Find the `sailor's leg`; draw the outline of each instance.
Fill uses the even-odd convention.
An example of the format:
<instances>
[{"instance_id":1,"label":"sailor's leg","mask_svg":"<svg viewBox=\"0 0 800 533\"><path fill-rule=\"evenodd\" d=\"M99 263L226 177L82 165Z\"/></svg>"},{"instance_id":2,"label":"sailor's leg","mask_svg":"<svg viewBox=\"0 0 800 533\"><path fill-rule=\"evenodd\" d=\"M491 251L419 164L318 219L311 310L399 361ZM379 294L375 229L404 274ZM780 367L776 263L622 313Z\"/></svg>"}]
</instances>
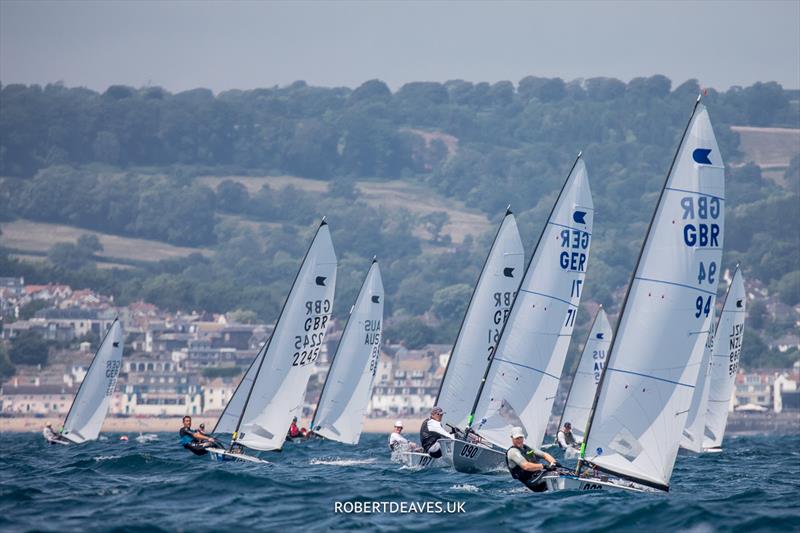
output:
<instances>
[{"instance_id":1,"label":"sailor's leg","mask_svg":"<svg viewBox=\"0 0 800 533\"><path fill-rule=\"evenodd\" d=\"M437 441L429 448L428 453L432 458L438 458L442 457L442 453L440 445L438 441Z\"/></svg>"}]
</instances>

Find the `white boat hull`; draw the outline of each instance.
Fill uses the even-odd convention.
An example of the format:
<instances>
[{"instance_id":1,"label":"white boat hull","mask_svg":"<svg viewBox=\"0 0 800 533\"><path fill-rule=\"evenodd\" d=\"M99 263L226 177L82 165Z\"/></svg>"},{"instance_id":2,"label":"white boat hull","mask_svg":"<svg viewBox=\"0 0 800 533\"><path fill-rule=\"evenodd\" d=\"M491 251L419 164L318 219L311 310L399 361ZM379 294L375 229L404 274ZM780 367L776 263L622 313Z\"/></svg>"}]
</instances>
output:
<instances>
[{"instance_id":1,"label":"white boat hull","mask_svg":"<svg viewBox=\"0 0 800 533\"><path fill-rule=\"evenodd\" d=\"M603 477L603 478L593 476L583 477L577 477L573 475L563 474L548 474L543 477L543 481L546 483L548 491L586 491L609 490L622 490L634 492L661 492L654 489L631 482L622 480Z\"/></svg>"},{"instance_id":2,"label":"white boat hull","mask_svg":"<svg viewBox=\"0 0 800 533\"><path fill-rule=\"evenodd\" d=\"M448 463L441 458L434 458L426 453L416 452L404 452L395 452L393 455L393 459L402 463L407 467L417 469L442 467L447 466Z\"/></svg>"},{"instance_id":3,"label":"white boat hull","mask_svg":"<svg viewBox=\"0 0 800 533\"><path fill-rule=\"evenodd\" d=\"M219 448L208 448L207 450L212 460L219 461L225 461L248 462L264 464L270 464L269 462L259 458L241 453L235 453Z\"/></svg>"},{"instance_id":4,"label":"white boat hull","mask_svg":"<svg viewBox=\"0 0 800 533\"><path fill-rule=\"evenodd\" d=\"M507 471L505 456L505 452L479 444L469 443L465 441L457 439L452 439L452 450L451 454L453 467L456 471L464 473L488 473L500 471Z\"/></svg>"},{"instance_id":5,"label":"white boat hull","mask_svg":"<svg viewBox=\"0 0 800 533\"><path fill-rule=\"evenodd\" d=\"M56 437L54 438L46 438L47 442L51 444L58 444L65 445L74 444L70 441L62 437Z\"/></svg>"}]
</instances>

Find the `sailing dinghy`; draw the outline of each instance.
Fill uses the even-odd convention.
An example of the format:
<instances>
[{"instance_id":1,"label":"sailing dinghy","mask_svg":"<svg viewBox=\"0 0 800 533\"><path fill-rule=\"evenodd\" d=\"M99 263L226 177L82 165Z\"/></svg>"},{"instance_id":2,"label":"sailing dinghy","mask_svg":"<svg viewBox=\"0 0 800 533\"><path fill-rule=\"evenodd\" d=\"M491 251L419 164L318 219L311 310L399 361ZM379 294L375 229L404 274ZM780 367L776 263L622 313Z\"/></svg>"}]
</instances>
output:
<instances>
[{"instance_id":1,"label":"sailing dinghy","mask_svg":"<svg viewBox=\"0 0 800 533\"><path fill-rule=\"evenodd\" d=\"M123 329L119 320L115 319L106 333L81 383L65 420L63 430L60 434L55 434L46 440L53 444L78 444L97 439L108 412L111 398L114 393L121 364L123 349Z\"/></svg>"},{"instance_id":2,"label":"sailing dinghy","mask_svg":"<svg viewBox=\"0 0 800 533\"><path fill-rule=\"evenodd\" d=\"M703 433L705 422L705 413L709 391L710 369L714 339L715 321L716 310L713 306L708 321L708 325L706 341L703 347L703 354L700 365L697 382L693 393L692 400L680 444L680 449L696 453L702 453Z\"/></svg>"},{"instance_id":3,"label":"sailing dinghy","mask_svg":"<svg viewBox=\"0 0 800 533\"><path fill-rule=\"evenodd\" d=\"M544 477L548 490L574 490L619 489L637 491L667 491L700 368L709 320L715 301L722 250L724 222L724 166L707 111L698 98L664 184L625 297L610 349L605 372L601 378L588 421L576 472L550 473Z\"/></svg>"},{"instance_id":4,"label":"sailing dinghy","mask_svg":"<svg viewBox=\"0 0 800 533\"><path fill-rule=\"evenodd\" d=\"M572 433L578 444L583 442L585 428L598 385L605 368L605 364L613 332L606 313L601 306L596 313L570 386L564 408L558 424L559 431L567 421L572 425ZM570 449L566 450L565 455L569 455ZM557 438L554 444L558 445Z\"/></svg>"},{"instance_id":5,"label":"sailing dinghy","mask_svg":"<svg viewBox=\"0 0 800 533\"><path fill-rule=\"evenodd\" d=\"M487 472L505 469L505 451L509 446L512 427L523 427L529 440L537 446L542 443L554 401L581 297L588 260L594 212L586 168L583 159L579 153L557 198L528 265L479 387L468 420L468 428L480 436L486 446L480 447L464 442L454 441L452 456L455 469L462 472Z\"/></svg>"},{"instance_id":6,"label":"sailing dinghy","mask_svg":"<svg viewBox=\"0 0 800 533\"><path fill-rule=\"evenodd\" d=\"M705 425L703 443L703 452L720 452L729 413L729 407L735 384L734 380L738 370L743 338L746 303L744 280L738 265L727 291L716 330L709 374L708 394L705 415Z\"/></svg>"},{"instance_id":7,"label":"sailing dinghy","mask_svg":"<svg viewBox=\"0 0 800 533\"><path fill-rule=\"evenodd\" d=\"M474 397L477 393L488 359L491 355L517 289L524 265L524 250L514 215L508 207L500 225L482 269L458 332L434 405L442 407L452 427L466 428ZM420 467L447 464L451 463L454 440L444 438L439 440L442 451L442 458L436 461L426 453L414 452L394 452L407 466ZM486 447L473 443L475 447L482 449Z\"/></svg>"},{"instance_id":8,"label":"sailing dinghy","mask_svg":"<svg viewBox=\"0 0 800 533\"><path fill-rule=\"evenodd\" d=\"M384 302L384 290L377 260L373 261L350 314L321 392L320 399L312 419L311 428L315 435L346 444L358 444L362 430L363 421L371 395L379 360Z\"/></svg>"},{"instance_id":9,"label":"sailing dinghy","mask_svg":"<svg viewBox=\"0 0 800 533\"><path fill-rule=\"evenodd\" d=\"M298 272L279 316L272 334L262 347L219 419L215 431L232 431L231 445L226 449L214 447L206 449L216 459L267 463L257 457L246 454L244 450L265 451L276 451L282 448L292 417L301 415L305 391L315 363L320 353L331 314L335 287L337 262L327 222L323 218Z\"/></svg>"}]
</instances>

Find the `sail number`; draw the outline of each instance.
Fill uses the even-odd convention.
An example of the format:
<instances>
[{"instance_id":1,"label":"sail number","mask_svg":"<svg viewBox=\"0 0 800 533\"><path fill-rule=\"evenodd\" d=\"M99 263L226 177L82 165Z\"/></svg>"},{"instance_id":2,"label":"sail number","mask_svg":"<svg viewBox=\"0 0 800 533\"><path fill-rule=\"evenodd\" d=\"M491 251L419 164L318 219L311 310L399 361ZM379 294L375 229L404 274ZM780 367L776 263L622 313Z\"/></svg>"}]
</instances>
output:
<instances>
[{"instance_id":1,"label":"sail number","mask_svg":"<svg viewBox=\"0 0 800 533\"><path fill-rule=\"evenodd\" d=\"M311 300L305 302L305 308L307 317L303 324L305 334L295 336L295 341L294 346L297 351L294 352L292 366L303 366L315 362L319 355L322 345L325 332L331 309L331 301L327 299L322 300Z\"/></svg>"},{"instance_id":2,"label":"sail number","mask_svg":"<svg viewBox=\"0 0 800 533\"><path fill-rule=\"evenodd\" d=\"M460 456L463 457L473 459L475 458L479 451L478 447L470 445L465 445L460 452Z\"/></svg>"},{"instance_id":3,"label":"sail number","mask_svg":"<svg viewBox=\"0 0 800 533\"><path fill-rule=\"evenodd\" d=\"M693 219L701 220L718 219L721 213L721 204L718 198L704 196L694 197L689 196L681 198L680 204L683 209L682 220ZM683 228L683 237L685 245L691 247L719 247L720 227L717 223L686 223Z\"/></svg>"},{"instance_id":4,"label":"sail number","mask_svg":"<svg viewBox=\"0 0 800 533\"><path fill-rule=\"evenodd\" d=\"M496 309L492 317L493 327L488 328L488 359L491 359L495 352L496 346L500 339L502 329L510 313L510 307L516 295L516 291L507 291L503 292L497 292L493 293L493 304Z\"/></svg>"},{"instance_id":5,"label":"sail number","mask_svg":"<svg viewBox=\"0 0 800 533\"><path fill-rule=\"evenodd\" d=\"M695 304L696 311L694 316L698 319L701 315L708 316L710 312L712 295L710 295L706 298L699 296L697 298Z\"/></svg>"},{"instance_id":6,"label":"sail number","mask_svg":"<svg viewBox=\"0 0 800 533\"><path fill-rule=\"evenodd\" d=\"M740 354L741 354L743 331L743 324L734 324L733 328L729 337L729 375L732 376L738 371Z\"/></svg>"},{"instance_id":7,"label":"sail number","mask_svg":"<svg viewBox=\"0 0 800 533\"><path fill-rule=\"evenodd\" d=\"M714 261L710 262L707 267L703 261L701 261L699 266L698 281L701 285L705 280L710 284L714 284L716 280L715 276L717 271L717 267Z\"/></svg>"},{"instance_id":8,"label":"sail number","mask_svg":"<svg viewBox=\"0 0 800 533\"><path fill-rule=\"evenodd\" d=\"M569 248L576 251L562 251L559 257L559 263L562 269L570 271L576 271L581 272L585 271L587 259L586 249L587 251L590 241L590 234L584 231L572 229L566 229L561 231L560 235L562 243L561 248Z\"/></svg>"},{"instance_id":9,"label":"sail number","mask_svg":"<svg viewBox=\"0 0 800 533\"><path fill-rule=\"evenodd\" d=\"M112 396L115 388L120 367L120 361L107 361L106 364L106 368L105 375L108 380L105 393L105 397Z\"/></svg>"}]
</instances>

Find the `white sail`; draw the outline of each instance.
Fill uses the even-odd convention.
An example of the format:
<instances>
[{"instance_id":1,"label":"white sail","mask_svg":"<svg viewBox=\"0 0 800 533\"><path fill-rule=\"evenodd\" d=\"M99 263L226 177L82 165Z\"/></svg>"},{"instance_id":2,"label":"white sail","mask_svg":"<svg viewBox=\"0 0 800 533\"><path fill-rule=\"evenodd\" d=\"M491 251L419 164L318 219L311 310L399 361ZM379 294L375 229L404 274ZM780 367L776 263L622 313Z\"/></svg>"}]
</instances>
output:
<instances>
[{"instance_id":1,"label":"white sail","mask_svg":"<svg viewBox=\"0 0 800 533\"><path fill-rule=\"evenodd\" d=\"M254 359L228 402L219 418L215 427L212 433L233 433L241 416L248 396L260 364L269 342L269 339L261 348Z\"/></svg>"},{"instance_id":2,"label":"white sail","mask_svg":"<svg viewBox=\"0 0 800 533\"><path fill-rule=\"evenodd\" d=\"M709 392L710 370L712 352L714 341L715 317L716 313L713 307L707 320L708 326L706 341L703 346L703 355L701 359L697 382L692 398L692 402L689 411L680 446L695 453L700 453L703 449L703 433L705 425L705 414ZM694 349L700 349L699 344Z\"/></svg>"},{"instance_id":3,"label":"white sail","mask_svg":"<svg viewBox=\"0 0 800 533\"><path fill-rule=\"evenodd\" d=\"M717 448L721 447L728 416L730 402L734 387L734 381L738 370L743 338L746 303L746 296L743 276L737 267L727 293L716 331L711 361L709 393L705 418L705 431L704 448Z\"/></svg>"},{"instance_id":4,"label":"white sail","mask_svg":"<svg viewBox=\"0 0 800 533\"><path fill-rule=\"evenodd\" d=\"M328 439L348 444L358 444L362 430L363 421L371 395L380 352L384 302L384 291L378 261L373 261L350 315L329 370L311 426L314 432Z\"/></svg>"},{"instance_id":5,"label":"white sail","mask_svg":"<svg viewBox=\"0 0 800 533\"><path fill-rule=\"evenodd\" d=\"M608 352L613 332L605 310L601 307L597 313L582 352L580 360L571 385L559 426L567 422L571 422L573 435L580 443L583 439L591 408L596 394L596 390L605 367Z\"/></svg>"},{"instance_id":6,"label":"white sail","mask_svg":"<svg viewBox=\"0 0 800 533\"><path fill-rule=\"evenodd\" d=\"M246 447L258 450L276 450L282 447L293 416L301 416L304 395L313 367L322 347L333 304L337 264L328 226L324 221L320 226L303 262L256 371L256 376L246 399L246 404L234 436L234 441Z\"/></svg>"},{"instance_id":7,"label":"white sail","mask_svg":"<svg viewBox=\"0 0 800 533\"><path fill-rule=\"evenodd\" d=\"M97 439L109 408L110 401L114 393L121 364L123 349L123 330L120 322L117 318L111 325L95 355L74 399L65 421L62 436L75 443L79 443Z\"/></svg>"},{"instance_id":8,"label":"white sail","mask_svg":"<svg viewBox=\"0 0 800 533\"><path fill-rule=\"evenodd\" d=\"M543 440L562 371L582 292L589 252L594 210L585 164L579 155L556 202L525 273L497 347L486 382L482 390L474 417L480 434L495 445L507 447L511 428L517 426L524 427L529 442L539 445Z\"/></svg>"},{"instance_id":9,"label":"white sail","mask_svg":"<svg viewBox=\"0 0 800 533\"><path fill-rule=\"evenodd\" d=\"M444 409L448 423L462 428L466 426L482 379L519 285L524 270L524 251L514 215L507 210L483 267L452 350L438 396L435 403Z\"/></svg>"},{"instance_id":10,"label":"white sail","mask_svg":"<svg viewBox=\"0 0 800 533\"><path fill-rule=\"evenodd\" d=\"M609 354L609 359L587 432L585 458L599 468L663 490L667 490L697 378L703 350L695 347L705 343L708 318L714 306L722 254L724 219L724 166L706 109L698 102L690 120L662 192L626 297Z\"/></svg>"}]
</instances>

